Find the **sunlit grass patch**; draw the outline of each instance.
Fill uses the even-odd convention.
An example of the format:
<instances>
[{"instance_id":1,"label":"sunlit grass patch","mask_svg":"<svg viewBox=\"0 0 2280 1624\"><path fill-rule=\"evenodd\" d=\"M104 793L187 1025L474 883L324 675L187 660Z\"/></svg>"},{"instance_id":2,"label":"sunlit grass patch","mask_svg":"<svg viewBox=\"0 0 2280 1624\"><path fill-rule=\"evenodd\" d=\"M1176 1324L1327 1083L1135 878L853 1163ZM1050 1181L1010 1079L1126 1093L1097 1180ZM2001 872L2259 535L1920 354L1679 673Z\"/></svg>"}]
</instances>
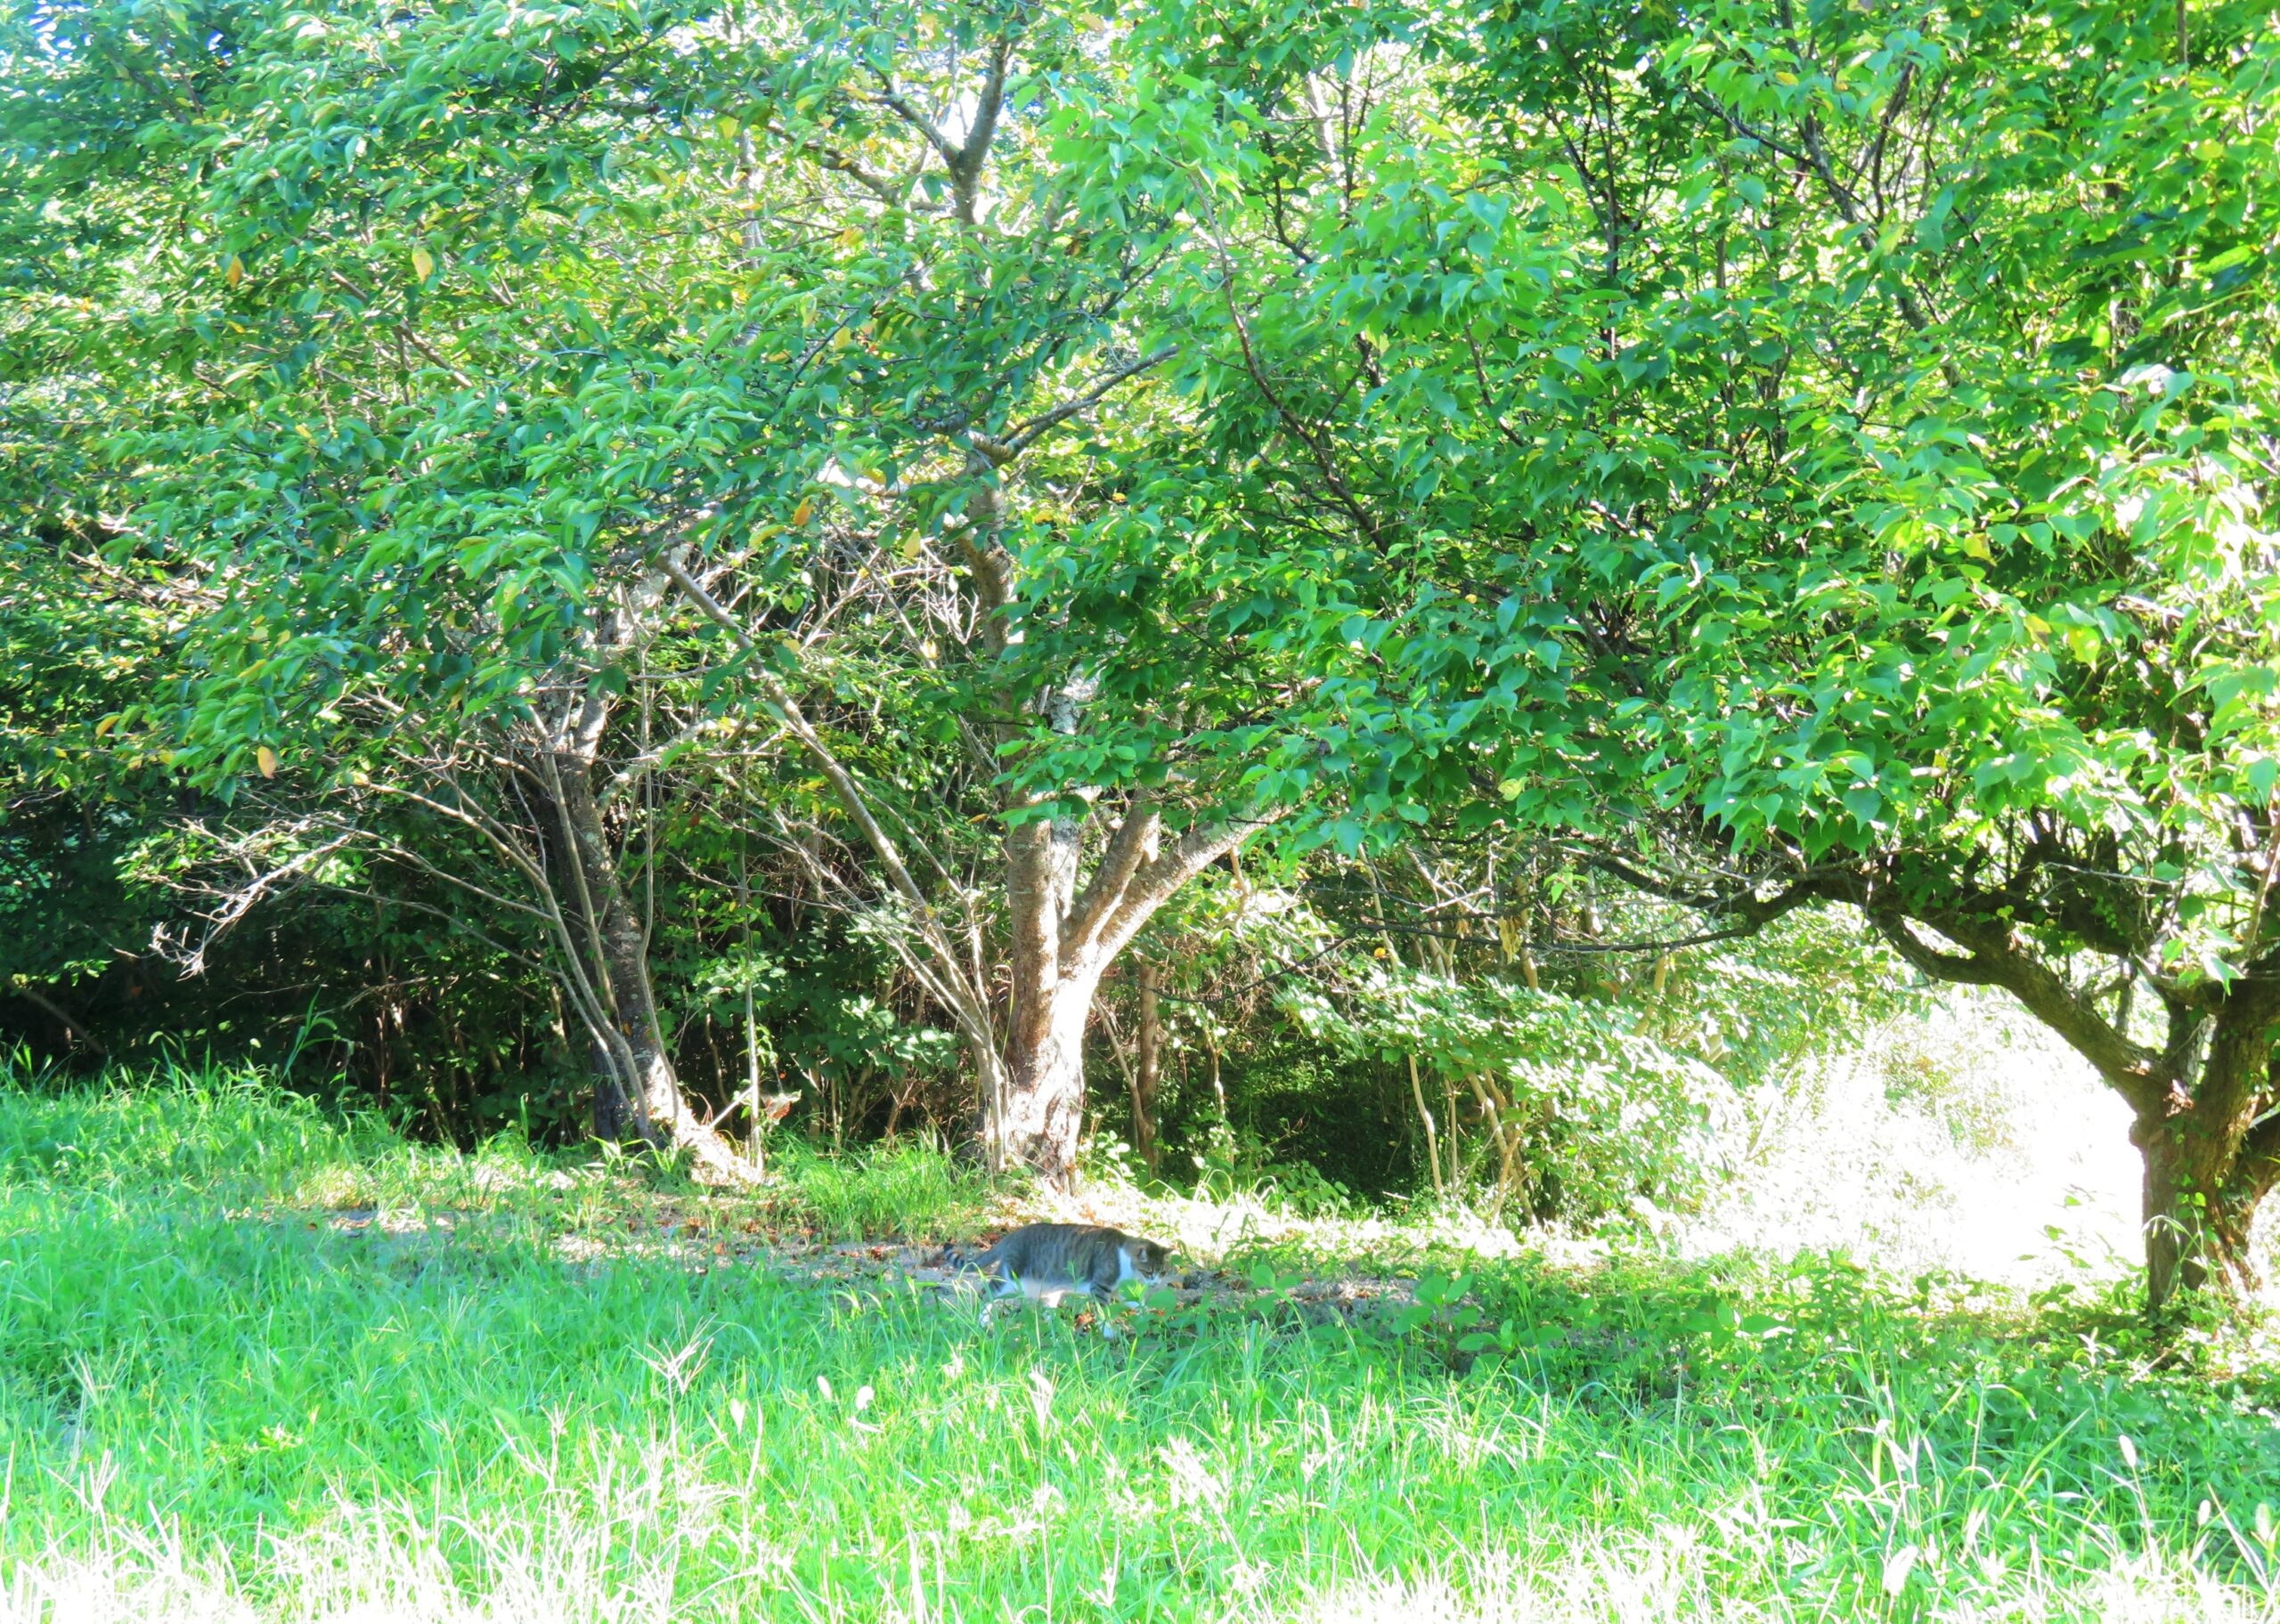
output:
<instances>
[{"instance_id":1,"label":"sunlit grass patch","mask_svg":"<svg viewBox=\"0 0 2280 1624\"><path fill-rule=\"evenodd\" d=\"M996 1218L1006 1196L936 1152L909 1147L848 1165L787 1149L782 1186L754 1198L701 1190L672 1174L499 1141L468 1154L419 1147L248 1086L101 1098L0 1092L0 1609L21 1620L876 1619L2271 1619L2280 1440L2270 1368L2241 1364L2226 1384L2159 1368L2114 1300L2038 1310L2020 1296L1917 1295L1834 1256L1674 1263L1644 1252L1462 1245L1456 1230L1356 1220L1297 1231L1262 1208L1146 1198L1135 1224L1195 1224L1193 1246L1267 1268L1264 1287L1174 1313L1141 1312L1112 1344L1064 1313L1014 1314L994 1327L892 1276L810 1285L712 1238L771 1223L876 1236L902 1211L939 1235ZM1461 1272L1470 1320L1323 1316L1277 1296L1275 1270ZM1511 1327L1510 1346L1467 1345L1470 1329Z\"/></svg>"},{"instance_id":2,"label":"sunlit grass patch","mask_svg":"<svg viewBox=\"0 0 2280 1624\"><path fill-rule=\"evenodd\" d=\"M37 1092L25 1091L0 1060L0 1091L4 1091L8 1108L0 1111L0 1186L42 1182L85 1190L128 1190L162 1185L177 1194L207 1193L235 1200L285 1194L305 1178L363 1165L366 1158L384 1157L403 1143L377 1124L343 1119L276 1087L271 1076L259 1068L199 1069L169 1063L105 1079L105 1085Z\"/></svg>"},{"instance_id":3,"label":"sunlit grass patch","mask_svg":"<svg viewBox=\"0 0 2280 1624\"><path fill-rule=\"evenodd\" d=\"M850 1240L895 1238L938 1239L972 1236L989 1217L996 1192L988 1176L933 1142L902 1140L842 1155L828 1155L793 1141L773 1157L772 1171L781 1182L768 1204L778 1219L802 1222L828 1238Z\"/></svg>"}]
</instances>

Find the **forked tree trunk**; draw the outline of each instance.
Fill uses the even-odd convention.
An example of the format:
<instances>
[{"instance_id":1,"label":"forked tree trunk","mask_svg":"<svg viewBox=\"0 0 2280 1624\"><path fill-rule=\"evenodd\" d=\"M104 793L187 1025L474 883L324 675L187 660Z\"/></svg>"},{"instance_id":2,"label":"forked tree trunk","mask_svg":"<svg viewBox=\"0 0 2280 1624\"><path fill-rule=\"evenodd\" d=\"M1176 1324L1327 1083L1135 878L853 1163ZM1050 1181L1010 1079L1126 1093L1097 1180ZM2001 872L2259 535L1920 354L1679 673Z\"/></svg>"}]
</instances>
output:
<instances>
[{"instance_id":1,"label":"forked tree trunk","mask_svg":"<svg viewBox=\"0 0 2280 1624\"><path fill-rule=\"evenodd\" d=\"M593 1116L596 1133L608 1140L639 1139L659 1149L681 1149L721 1177L745 1181L754 1173L721 1135L691 1111L683 1097L663 1028L648 964L647 933L621 881L591 778L604 718L595 697L567 736L575 743L543 746L533 775L551 828L547 844L559 873L553 884L562 915L568 989L596 1046L598 1067Z\"/></svg>"},{"instance_id":2,"label":"forked tree trunk","mask_svg":"<svg viewBox=\"0 0 2280 1624\"><path fill-rule=\"evenodd\" d=\"M1144 801L1128 809L1107 840L1081 893L1076 886L1085 825L1066 818L1020 824L1006 835L1007 892L1013 935L1010 959L1012 990L1002 1061L1002 1084L984 1078L985 1093L995 1085L1002 1097L987 1134L998 1164L1025 1164L1050 1187L1067 1188L1074 1174L1086 1098L1084 1038L1102 975L1151 916L1185 882L1240 842L1240 832L1224 826L1190 830L1175 840L1161 839L1160 815Z\"/></svg>"},{"instance_id":3,"label":"forked tree trunk","mask_svg":"<svg viewBox=\"0 0 2280 1624\"><path fill-rule=\"evenodd\" d=\"M649 970L646 934L609 857L598 812L583 777L566 781L566 820L574 832L584 869L582 889L591 908L598 945L598 983L603 987L615 1030L606 1035L633 1100L633 1118L638 1130L652 1145L684 1150L717 1174L742 1182L754 1177L754 1171L712 1127L692 1112L682 1094L664 1031Z\"/></svg>"},{"instance_id":4,"label":"forked tree trunk","mask_svg":"<svg viewBox=\"0 0 2280 1624\"><path fill-rule=\"evenodd\" d=\"M976 1065L982 1153L993 1170L1025 1164L1051 1186L1066 1188L1074 1173L1085 1101L1084 1035L1101 977L1162 903L1249 832L1230 824L1202 824L1169 836L1152 792L1135 790L1079 890L1085 833L1095 815L1038 816L1043 798L1012 799L1003 809L1014 820L1004 837L1006 894L1012 935L1010 1006L1002 1028L995 1019L992 978L955 943L860 785L782 680L758 661L753 675L768 712L809 752L908 911L914 938L895 948L922 983L951 1013ZM1064 415L1047 414L1007 443L971 442L966 461L969 507L956 539L972 571L978 612L971 636L993 658L1006 651L1019 565L998 535L1003 508L999 469ZM1055 733L1078 732L1091 684L1081 681L1037 694L1001 694L992 711L1039 713ZM656 560L663 574L749 654L757 650L750 633L668 548ZM967 160L978 175L995 118L978 123ZM1116 372L1112 383L1155 367L1175 353L1167 346ZM995 720L978 731L1000 744L1015 742L1025 729ZM1094 792L1079 788L1074 798L1090 803Z\"/></svg>"}]
</instances>

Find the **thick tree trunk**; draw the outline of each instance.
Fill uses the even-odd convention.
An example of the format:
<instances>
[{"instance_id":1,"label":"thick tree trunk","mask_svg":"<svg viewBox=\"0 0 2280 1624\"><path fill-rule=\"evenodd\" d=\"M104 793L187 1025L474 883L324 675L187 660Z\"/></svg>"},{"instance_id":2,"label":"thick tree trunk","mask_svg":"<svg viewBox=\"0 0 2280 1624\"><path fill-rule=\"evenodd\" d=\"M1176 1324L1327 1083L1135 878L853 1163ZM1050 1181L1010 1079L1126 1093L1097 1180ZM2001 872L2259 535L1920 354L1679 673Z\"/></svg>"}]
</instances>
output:
<instances>
[{"instance_id":1,"label":"thick tree trunk","mask_svg":"<svg viewBox=\"0 0 2280 1624\"><path fill-rule=\"evenodd\" d=\"M1006 834L1007 893L1012 919L1011 970L1012 994L1006 1030L1003 1113L996 1127L1005 1152L1032 1168L1049 1187L1065 1188L1073 1175L1085 1100L1084 1037L1102 966L1093 945L1075 937L1069 917L1081 849L1082 824L1056 817L1022 824Z\"/></svg>"},{"instance_id":2,"label":"thick tree trunk","mask_svg":"<svg viewBox=\"0 0 2280 1624\"><path fill-rule=\"evenodd\" d=\"M1081 894L1077 884L1084 825L1070 818L1025 822L1008 832L1006 840L1012 992L999 1076L984 1071L984 1091L998 1090L1000 1103L989 1124L989 1140L998 1164L1024 1163L1054 1188L1067 1188L1073 1175L1085 1104L1084 1037L1096 989L1104 972L1147 921L1182 885L1240 841L1240 834L1226 826L1189 830L1177 840L1160 840L1160 814L1144 803L1129 808L1106 840Z\"/></svg>"},{"instance_id":3,"label":"thick tree trunk","mask_svg":"<svg viewBox=\"0 0 2280 1624\"><path fill-rule=\"evenodd\" d=\"M2243 1297L2258 1287L2248 1243L2257 1210L2280 1172L2273 1141L2280 1119L2257 1117L2258 1106L2268 1103L2272 1053L2260 1003L2237 1005L2229 998L2206 1021L2178 1022L2168 1052L2185 1078L2166 1091L2153 1111L2141 1111L2130 1132L2143 1158L2142 1213L2145 1229L2148 1313L2159 1317L2178 1295L2212 1286ZM2194 1040L2205 1036L2207 1052L2194 1065Z\"/></svg>"},{"instance_id":4,"label":"thick tree trunk","mask_svg":"<svg viewBox=\"0 0 2280 1624\"><path fill-rule=\"evenodd\" d=\"M2132 1128L2143 1161L2142 1202L2146 1270L2146 1301L2149 1314L2158 1317L2170 1308L2179 1293L2196 1292L2212 1284L2230 1294L2245 1295L2258 1285L2247 1243L2258 1205L2270 1185L2232 1176L2235 1148L2195 1113L2187 1110L2154 1124Z\"/></svg>"},{"instance_id":5,"label":"thick tree trunk","mask_svg":"<svg viewBox=\"0 0 2280 1624\"><path fill-rule=\"evenodd\" d=\"M2178 1295L2212 1284L2239 1294L2254 1287L2246 1238L2259 1206L2280 1180L2280 1089L2276 1089L2273 1027L2280 1014L2280 984L2266 972L2248 975L2221 989L2146 981L2166 1011L2166 1039L2159 1048L2136 1041L2125 1020L2109 1020L2088 995L2069 984L1991 900L1977 911L1922 911L1913 914L1967 951L1950 954L1920 938L1896 910L1881 910L1873 896L1863 901L1885 939L1914 967L1946 981L2003 987L2073 1047L2132 1108L2131 1139L2141 1153L2148 1316L2164 1315Z\"/></svg>"},{"instance_id":6,"label":"thick tree trunk","mask_svg":"<svg viewBox=\"0 0 2280 1624\"><path fill-rule=\"evenodd\" d=\"M1051 1187L1065 1188L1074 1174L1086 1096L1084 1040L1098 977L1079 974L1060 978L1039 990L1029 1006L1016 1011L1009 1034L1005 1132L1008 1146Z\"/></svg>"},{"instance_id":7,"label":"thick tree trunk","mask_svg":"<svg viewBox=\"0 0 2280 1624\"><path fill-rule=\"evenodd\" d=\"M2191 1116L2182 1116L2132 1128L2142 1158L2141 1212L2146 1271L2146 1297L2149 1314L2163 1313L2179 1290L2197 1290L2207 1277L2205 1200L2192 1171L2199 1147L2187 1142Z\"/></svg>"}]
</instances>

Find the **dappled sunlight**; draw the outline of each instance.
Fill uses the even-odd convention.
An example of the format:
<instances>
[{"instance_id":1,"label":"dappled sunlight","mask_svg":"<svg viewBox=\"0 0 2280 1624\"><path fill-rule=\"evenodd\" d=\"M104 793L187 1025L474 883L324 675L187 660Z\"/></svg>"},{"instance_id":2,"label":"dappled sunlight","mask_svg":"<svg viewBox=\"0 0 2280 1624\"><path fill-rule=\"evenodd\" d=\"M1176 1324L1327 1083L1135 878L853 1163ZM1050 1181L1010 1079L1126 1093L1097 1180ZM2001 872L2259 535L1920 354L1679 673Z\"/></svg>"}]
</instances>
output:
<instances>
[{"instance_id":1,"label":"dappled sunlight","mask_svg":"<svg viewBox=\"0 0 2280 1624\"><path fill-rule=\"evenodd\" d=\"M1291 1624L1663 1624L1674 1620L1786 1620L1803 1615L1781 1604L1738 1610L1705 1582L1706 1565L1720 1560L1697 1531L1672 1526L1635 1539L1613 1540L1598 1549L1533 1563L1502 1549L1457 1560L1421 1577L1376 1576L1335 1587L1289 1615ZM2043 1575L2019 1572L2009 1592L1974 1604L1940 1608L1936 1617L1958 1624L2085 1619L2105 1624L2267 1624L2280 1614L2274 1602L2252 1600L2197 1573L2174 1553L2154 1550L2135 1555L2117 1550L2108 1566L2080 1576L2079 1587L2056 1590ZM1871 1594L1860 1597L1858 1617L1899 1608L1916 1560L1914 1547L1902 1545L1880 1573Z\"/></svg>"},{"instance_id":2,"label":"dappled sunlight","mask_svg":"<svg viewBox=\"0 0 2280 1624\"><path fill-rule=\"evenodd\" d=\"M1948 998L1928 1017L1902 1016L1864 1035L1861 1046L1807 1067L1778 1099L1766 1101L1725 1148L1735 1172L1698 1216L1677 1226L1682 1253L1701 1258L1743 1249L1779 1259L1803 1250L1844 1249L1864 1263L1904 1278L1936 1270L1982 1281L2031 1287L2113 1279L2140 1267L2138 1158L2129 1140L2129 1111L2080 1058L2024 1016L1994 999Z\"/></svg>"}]
</instances>

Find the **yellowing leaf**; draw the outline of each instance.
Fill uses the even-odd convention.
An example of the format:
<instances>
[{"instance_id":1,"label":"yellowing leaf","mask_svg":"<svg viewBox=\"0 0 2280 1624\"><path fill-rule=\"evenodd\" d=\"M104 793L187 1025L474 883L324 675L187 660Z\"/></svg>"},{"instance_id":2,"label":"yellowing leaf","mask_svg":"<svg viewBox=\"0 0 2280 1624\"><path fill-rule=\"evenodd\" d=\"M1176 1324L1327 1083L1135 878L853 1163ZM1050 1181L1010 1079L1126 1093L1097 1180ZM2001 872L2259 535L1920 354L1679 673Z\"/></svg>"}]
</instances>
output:
<instances>
[{"instance_id":1,"label":"yellowing leaf","mask_svg":"<svg viewBox=\"0 0 2280 1624\"><path fill-rule=\"evenodd\" d=\"M842 248L851 249L860 247L865 238L860 227L851 225L839 233L836 241Z\"/></svg>"},{"instance_id":2,"label":"yellowing leaf","mask_svg":"<svg viewBox=\"0 0 2280 1624\"><path fill-rule=\"evenodd\" d=\"M279 759L275 751L265 744L256 750L256 764L261 774L265 778L271 778L275 775L279 763Z\"/></svg>"},{"instance_id":3,"label":"yellowing leaf","mask_svg":"<svg viewBox=\"0 0 2280 1624\"><path fill-rule=\"evenodd\" d=\"M1982 535L1975 532L1966 533L1962 540L1962 549L1968 555L1984 561L1993 562L1993 556L1987 540Z\"/></svg>"},{"instance_id":4,"label":"yellowing leaf","mask_svg":"<svg viewBox=\"0 0 2280 1624\"><path fill-rule=\"evenodd\" d=\"M411 263L417 278L423 282L432 276L436 268L436 263L432 255L424 248L415 248L411 256Z\"/></svg>"},{"instance_id":5,"label":"yellowing leaf","mask_svg":"<svg viewBox=\"0 0 2280 1624\"><path fill-rule=\"evenodd\" d=\"M794 511L792 522L794 526L802 526L808 523L813 513L813 502L811 499L802 499Z\"/></svg>"},{"instance_id":6,"label":"yellowing leaf","mask_svg":"<svg viewBox=\"0 0 2280 1624\"><path fill-rule=\"evenodd\" d=\"M224 278L226 285L233 289L243 280L244 269L242 261L239 256L232 254L224 264Z\"/></svg>"}]
</instances>

